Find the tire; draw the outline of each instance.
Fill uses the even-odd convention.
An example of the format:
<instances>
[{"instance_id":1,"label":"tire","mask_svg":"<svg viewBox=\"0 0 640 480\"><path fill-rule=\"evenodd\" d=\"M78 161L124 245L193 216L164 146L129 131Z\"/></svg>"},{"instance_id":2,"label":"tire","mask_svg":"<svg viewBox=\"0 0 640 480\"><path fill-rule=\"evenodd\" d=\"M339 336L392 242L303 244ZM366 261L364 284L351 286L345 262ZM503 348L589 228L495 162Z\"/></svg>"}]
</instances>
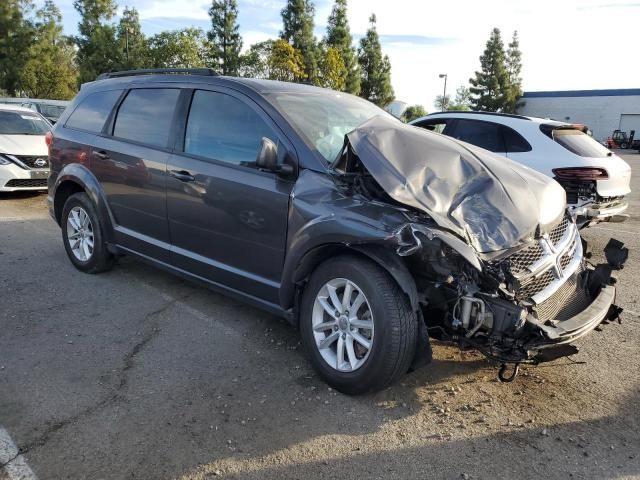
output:
<instances>
[{"instance_id":1,"label":"tire","mask_svg":"<svg viewBox=\"0 0 640 480\"><path fill-rule=\"evenodd\" d=\"M354 395L368 393L386 388L408 371L415 352L418 332L417 317L411 307L407 297L392 277L382 268L370 260L350 255L342 255L322 263L312 274L302 294L299 322L302 342L313 366L320 376L330 385L341 392ZM345 313L345 308L336 318L336 312L328 313L336 302L331 300L329 285L333 288L339 303L343 302L347 283L351 284L348 303L353 311ZM339 362L338 349L343 344L343 363ZM358 308L360 293L364 295L363 303ZM369 340L369 349L359 342ZM334 341L329 338L337 333L338 337ZM350 342L354 347L348 348ZM357 318L357 322L350 324Z\"/></svg>"},{"instance_id":2,"label":"tire","mask_svg":"<svg viewBox=\"0 0 640 480\"><path fill-rule=\"evenodd\" d=\"M628 147L627 143L624 142L620 144L620 148L622 149L626 149Z\"/></svg>"},{"instance_id":3,"label":"tire","mask_svg":"<svg viewBox=\"0 0 640 480\"><path fill-rule=\"evenodd\" d=\"M112 268L115 259L113 255L109 252L104 238L102 224L94 204L85 193L77 193L70 196L66 201L64 205L61 220L62 237L64 246L71 263L80 271L92 274L104 272ZM93 245L92 249L86 241L87 249L81 247L83 240L92 240ZM81 225L80 230L73 226ZM81 235L76 233L82 231Z\"/></svg>"}]
</instances>

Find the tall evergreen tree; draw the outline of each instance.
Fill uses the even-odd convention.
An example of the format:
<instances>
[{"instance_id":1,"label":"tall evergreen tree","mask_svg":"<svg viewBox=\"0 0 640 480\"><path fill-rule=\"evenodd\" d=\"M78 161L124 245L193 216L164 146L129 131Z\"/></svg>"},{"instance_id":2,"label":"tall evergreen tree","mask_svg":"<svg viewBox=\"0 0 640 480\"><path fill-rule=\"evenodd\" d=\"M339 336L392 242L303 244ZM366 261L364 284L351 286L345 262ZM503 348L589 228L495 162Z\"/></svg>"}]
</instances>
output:
<instances>
[{"instance_id":1,"label":"tall evergreen tree","mask_svg":"<svg viewBox=\"0 0 640 480\"><path fill-rule=\"evenodd\" d=\"M211 58L220 69L223 75L228 75L237 76L240 65L240 55L242 47L242 41L237 20L238 14L238 9L236 0L212 0L212 4L209 10L209 15L211 19L211 29L208 33L208 37L211 44Z\"/></svg>"},{"instance_id":2,"label":"tall evergreen tree","mask_svg":"<svg viewBox=\"0 0 640 480\"><path fill-rule=\"evenodd\" d=\"M522 81L521 77L522 63L522 56L519 45L519 39L517 31L514 31L512 39L508 46L506 54L505 63L509 81L507 94L507 98L505 104L505 112L514 113L516 109L518 100L522 95Z\"/></svg>"},{"instance_id":3,"label":"tall evergreen tree","mask_svg":"<svg viewBox=\"0 0 640 480\"><path fill-rule=\"evenodd\" d=\"M471 86L470 90L471 96L471 105L474 110L491 111L504 111L507 105L509 84L509 75L505 63L505 54L499 28L494 28L487 43L483 55L480 57L481 71L475 71L475 78L470 79Z\"/></svg>"},{"instance_id":4,"label":"tall evergreen tree","mask_svg":"<svg viewBox=\"0 0 640 480\"><path fill-rule=\"evenodd\" d=\"M25 53L33 41L33 25L28 19L33 6L31 0L0 0L0 89L5 90L9 95L14 96L18 94L20 89L19 85L21 73L27 60Z\"/></svg>"},{"instance_id":5,"label":"tall evergreen tree","mask_svg":"<svg viewBox=\"0 0 640 480\"><path fill-rule=\"evenodd\" d=\"M71 40L62 34L62 16L59 10L52 0L45 0L43 7L36 12L35 34L34 41L26 53L27 60L21 75L21 88L29 97L38 98L61 99L70 99L75 95L76 91L78 73L75 64L75 53Z\"/></svg>"},{"instance_id":6,"label":"tall evergreen tree","mask_svg":"<svg viewBox=\"0 0 640 480\"><path fill-rule=\"evenodd\" d=\"M318 55L318 49L316 40L313 33L315 8L311 0L287 0L287 4L281 12L283 23L283 30L281 33L281 38L287 41L297 50L302 54L304 65L304 72L302 76L297 76L294 80L307 80L312 83L317 83Z\"/></svg>"},{"instance_id":7,"label":"tall evergreen tree","mask_svg":"<svg viewBox=\"0 0 640 480\"><path fill-rule=\"evenodd\" d=\"M391 82L391 66L388 56L383 56L378 34L376 28L376 18L373 13L369 19L370 26L365 35L360 41L360 46L358 50L358 61L362 72L360 96L374 103L379 106L384 107L394 100L394 94Z\"/></svg>"},{"instance_id":8,"label":"tall evergreen tree","mask_svg":"<svg viewBox=\"0 0 640 480\"><path fill-rule=\"evenodd\" d=\"M181 30L171 31L163 31L149 38L147 42L150 66L154 68L197 68L204 67L207 63L208 54L210 50L206 36L202 30L198 28L190 27Z\"/></svg>"},{"instance_id":9,"label":"tall evergreen tree","mask_svg":"<svg viewBox=\"0 0 640 480\"><path fill-rule=\"evenodd\" d=\"M121 57L116 38L116 29L113 24L108 23L115 16L116 8L115 0L74 0L74 7L82 17L78 26L79 36L76 37L77 50L77 60L80 72L80 82L93 81L100 73L116 70L121 66Z\"/></svg>"},{"instance_id":10,"label":"tall evergreen tree","mask_svg":"<svg viewBox=\"0 0 640 480\"><path fill-rule=\"evenodd\" d=\"M141 28L138 11L134 8L125 7L117 28L117 41L119 46L121 59L121 68L128 70L131 69L143 68L147 65L146 44L146 40Z\"/></svg>"},{"instance_id":11,"label":"tall evergreen tree","mask_svg":"<svg viewBox=\"0 0 640 480\"><path fill-rule=\"evenodd\" d=\"M342 58L345 67L342 82L344 85L344 91L356 95L360 93L360 69L357 58L356 50L353 46L353 40L350 31L347 15L347 0L336 0L328 20L326 44L338 50Z\"/></svg>"}]
</instances>

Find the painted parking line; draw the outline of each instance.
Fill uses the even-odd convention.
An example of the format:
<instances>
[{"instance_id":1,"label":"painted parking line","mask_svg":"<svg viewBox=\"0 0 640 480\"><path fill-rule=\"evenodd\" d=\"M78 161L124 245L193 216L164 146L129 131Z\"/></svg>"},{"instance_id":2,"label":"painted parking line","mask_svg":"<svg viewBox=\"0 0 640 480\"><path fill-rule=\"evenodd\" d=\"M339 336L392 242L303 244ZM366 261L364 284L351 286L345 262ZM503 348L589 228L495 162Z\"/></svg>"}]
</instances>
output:
<instances>
[{"instance_id":1,"label":"painted parking line","mask_svg":"<svg viewBox=\"0 0 640 480\"><path fill-rule=\"evenodd\" d=\"M12 480L37 480L37 478L24 459L23 455L20 455L17 447L11 438L9 434L4 428L0 427L0 465L4 466L4 473Z\"/></svg>"},{"instance_id":2,"label":"painted parking line","mask_svg":"<svg viewBox=\"0 0 640 480\"><path fill-rule=\"evenodd\" d=\"M640 232L634 232L626 230L608 228L597 226L593 226L588 228L591 229L601 230L618 233L624 233L633 235L637 235L640 234Z\"/></svg>"}]
</instances>

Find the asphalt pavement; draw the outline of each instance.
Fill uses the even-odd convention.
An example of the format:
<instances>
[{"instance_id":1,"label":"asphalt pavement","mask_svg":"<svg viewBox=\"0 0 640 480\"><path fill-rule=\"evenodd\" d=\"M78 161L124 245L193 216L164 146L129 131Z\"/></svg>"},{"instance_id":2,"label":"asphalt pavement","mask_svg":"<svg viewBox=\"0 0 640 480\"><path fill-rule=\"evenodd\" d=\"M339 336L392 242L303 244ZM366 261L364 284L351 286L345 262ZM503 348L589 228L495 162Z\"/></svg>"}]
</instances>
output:
<instances>
[{"instance_id":1,"label":"asphalt pavement","mask_svg":"<svg viewBox=\"0 0 640 480\"><path fill-rule=\"evenodd\" d=\"M90 276L73 269L63 249L60 230L47 214L44 194L0 194L0 467L0 480L19 478L61 479L234 478L640 478L640 263L637 256L640 240L640 155L626 155L634 171L629 222L592 227L583 235L598 253L612 236L624 242L632 252L625 268L618 273L618 304L624 308L623 323L609 325L580 341L580 354L542 366L525 368L513 384L498 383L496 366L475 353L436 343L433 364L403 377L397 385L374 395L350 397L335 392L315 376L300 347L297 332L282 320L125 256L111 272Z\"/></svg>"}]
</instances>

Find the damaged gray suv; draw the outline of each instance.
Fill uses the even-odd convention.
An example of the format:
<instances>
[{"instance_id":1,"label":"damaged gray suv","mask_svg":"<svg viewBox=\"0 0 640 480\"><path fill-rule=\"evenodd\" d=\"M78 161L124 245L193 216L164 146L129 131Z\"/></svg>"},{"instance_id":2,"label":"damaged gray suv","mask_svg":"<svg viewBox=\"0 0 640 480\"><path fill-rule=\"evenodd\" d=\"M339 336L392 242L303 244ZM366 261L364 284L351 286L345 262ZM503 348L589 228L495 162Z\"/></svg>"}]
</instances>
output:
<instances>
[{"instance_id":1,"label":"damaged gray suv","mask_svg":"<svg viewBox=\"0 0 640 480\"><path fill-rule=\"evenodd\" d=\"M64 246L73 265L86 273L107 271L119 255L129 254L281 315L298 327L311 362L323 379L342 392L357 394L385 388L406 372L427 364L431 358L430 337L475 349L501 364L500 379L513 380L519 364L544 362L577 352L572 342L619 315L611 271L622 266L628 252L614 240L607 246L608 265L588 265L586 247L565 207L565 192L555 181L525 167L472 146L404 124L368 102L349 95L298 84L220 77L206 70L122 72L104 75L83 87L47 138L52 170L48 181L50 213L61 227Z\"/></svg>"}]
</instances>

